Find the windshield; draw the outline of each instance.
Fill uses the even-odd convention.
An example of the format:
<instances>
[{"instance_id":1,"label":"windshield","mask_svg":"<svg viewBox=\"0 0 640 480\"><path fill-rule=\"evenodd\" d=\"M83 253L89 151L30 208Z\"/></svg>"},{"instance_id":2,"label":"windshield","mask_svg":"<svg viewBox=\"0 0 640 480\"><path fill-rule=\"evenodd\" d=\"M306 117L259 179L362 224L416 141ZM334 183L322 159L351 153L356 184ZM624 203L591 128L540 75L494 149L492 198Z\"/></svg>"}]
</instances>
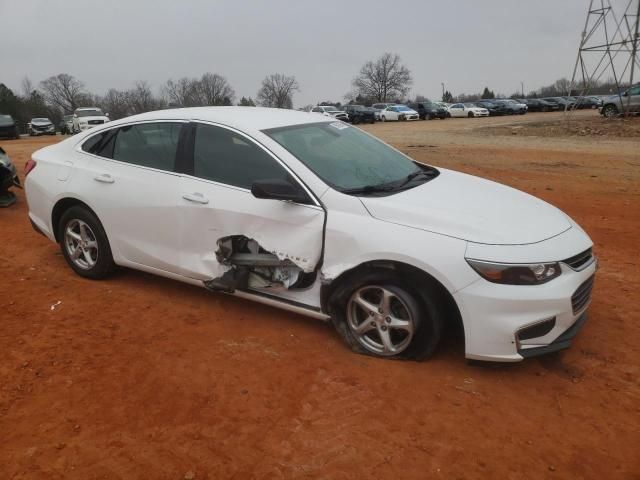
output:
<instances>
[{"instance_id":1,"label":"windshield","mask_svg":"<svg viewBox=\"0 0 640 480\"><path fill-rule=\"evenodd\" d=\"M405 106L399 106L395 108L398 110L396 111L411 111L411 109Z\"/></svg>"},{"instance_id":2,"label":"windshield","mask_svg":"<svg viewBox=\"0 0 640 480\"><path fill-rule=\"evenodd\" d=\"M31 120L33 121L31 122L45 122L50 123L50 120L47 118L35 118Z\"/></svg>"},{"instance_id":3,"label":"windshield","mask_svg":"<svg viewBox=\"0 0 640 480\"><path fill-rule=\"evenodd\" d=\"M328 184L340 191L345 191L378 187L396 182L402 183L411 175L419 174L424 171L406 156L357 128L338 122L331 123L324 122L275 128L263 132L290 152ZM429 169L433 176L437 175L436 169Z\"/></svg>"},{"instance_id":4,"label":"windshield","mask_svg":"<svg viewBox=\"0 0 640 480\"><path fill-rule=\"evenodd\" d=\"M75 112L78 117L95 116L104 116L103 112L99 109L92 109L88 110L78 110Z\"/></svg>"}]
</instances>

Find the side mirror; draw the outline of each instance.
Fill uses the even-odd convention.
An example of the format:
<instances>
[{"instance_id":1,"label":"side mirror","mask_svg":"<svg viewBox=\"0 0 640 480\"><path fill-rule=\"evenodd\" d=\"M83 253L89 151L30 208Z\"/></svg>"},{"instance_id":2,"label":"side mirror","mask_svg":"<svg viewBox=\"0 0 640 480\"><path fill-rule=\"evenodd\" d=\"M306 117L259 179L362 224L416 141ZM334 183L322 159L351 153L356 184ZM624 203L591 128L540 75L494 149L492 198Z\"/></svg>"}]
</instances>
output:
<instances>
[{"instance_id":1,"label":"side mirror","mask_svg":"<svg viewBox=\"0 0 640 480\"><path fill-rule=\"evenodd\" d=\"M251 192L254 197L261 199L267 199L287 201L304 204L311 204L312 202L308 195L300 187L285 180L277 179L267 179L254 182L251 187Z\"/></svg>"}]
</instances>

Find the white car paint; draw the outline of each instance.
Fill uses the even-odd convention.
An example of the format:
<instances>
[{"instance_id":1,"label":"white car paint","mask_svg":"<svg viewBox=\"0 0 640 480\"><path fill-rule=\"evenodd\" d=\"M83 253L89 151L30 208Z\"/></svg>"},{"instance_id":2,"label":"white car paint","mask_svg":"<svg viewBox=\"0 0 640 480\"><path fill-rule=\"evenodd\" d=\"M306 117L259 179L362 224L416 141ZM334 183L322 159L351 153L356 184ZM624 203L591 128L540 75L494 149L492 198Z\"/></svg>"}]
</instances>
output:
<instances>
[{"instance_id":1,"label":"white car paint","mask_svg":"<svg viewBox=\"0 0 640 480\"><path fill-rule=\"evenodd\" d=\"M392 105L385 108L380 112L380 116L382 121L392 121L405 120L410 121L419 120L419 116L418 112L403 105Z\"/></svg>"},{"instance_id":2,"label":"white car paint","mask_svg":"<svg viewBox=\"0 0 640 480\"><path fill-rule=\"evenodd\" d=\"M595 257L583 268L575 270L561 262L562 275L542 285L507 285L488 282L469 266L465 258L513 264L563 261L593 246L587 234L567 216L554 207L525 193L485 180L441 168L437 177L412 189L381 197L348 195L332 187L263 130L298 125L335 122L336 129L357 128L303 112L265 108L207 107L152 112L115 121L35 152L32 158L38 165L25 179L30 221L51 240L56 242L52 213L59 200L74 198L84 203L94 211L107 232L115 263L200 286L228 270L215 256L216 242L227 235L242 235L257 241L262 248L290 261L307 273L318 269L319 274L311 286L301 290L256 288L246 291L235 291L235 295L324 319L329 316L320 298L321 287L337 280L339 276L370 261L398 262L411 265L437 280L451 296L461 316L465 334L465 351L468 358L502 361L522 361L522 350L542 347L554 341L583 315L584 309L573 313L571 297L581 284L595 274ZM248 190L198 178L190 174L159 171L93 155L81 149L83 142L94 135L115 127L160 121L205 123L230 129L269 153L313 199L311 205L255 198ZM557 324L542 338L517 342L518 329L555 316Z\"/></svg>"},{"instance_id":3,"label":"white car paint","mask_svg":"<svg viewBox=\"0 0 640 480\"><path fill-rule=\"evenodd\" d=\"M458 103L450 105L448 109L451 117L482 117L489 116L489 112L487 109L475 106L471 104Z\"/></svg>"},{"instance_id":4,"label":"white car paint","mask_svg":"<svg viewBox=\"0 0 640 480\"><path fill-rule=\"evenodd\" d=\"M74 112L72 123L72 133L79 133L110 121L109 116L96 107L84 107L82 108L77 108Z\"/></svg>"}]
</instances>

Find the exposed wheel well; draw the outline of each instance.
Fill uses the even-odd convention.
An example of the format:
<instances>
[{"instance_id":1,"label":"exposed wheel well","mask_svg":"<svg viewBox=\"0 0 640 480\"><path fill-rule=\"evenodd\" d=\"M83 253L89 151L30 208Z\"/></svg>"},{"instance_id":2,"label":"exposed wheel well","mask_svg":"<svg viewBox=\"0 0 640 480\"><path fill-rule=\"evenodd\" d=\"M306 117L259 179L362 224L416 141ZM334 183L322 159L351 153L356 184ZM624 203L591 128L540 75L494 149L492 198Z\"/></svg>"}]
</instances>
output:
<instances>
[{"instance_id":1,"label":"exposed wheel well","mask_svg":"<svg viewBox=\"0 0 640 480\"><path fill-rule=\"evenodd\" d=\"M75 198L65 198L58 201L54 206L52 213L51 223L54 235L57 242L60 242L58 227L60 220L65 211L74 206L81 206L87 209L95 215L99 220L99 218L95 213L88 205L81 201Z\"/></svg>"},{"instance_id":2,"label":"exposed wheel well","mask_svg":"<svg viewBox=\"0 0 640 480\"><path fill-rule=\"evenodd\" d=\"M321 289L321 309L330 315L341 302L345 300L348 293L351 280L356 277L372 270L392 270L400 274L405 278L409 279L412 285L425 286L417 290L420 295L429 295L434 296L442 303L446 316L445 325L464 331L461 315L457 305L451 293L435 278L417 267L405 263L394 261L381 260L364 263L344 272L329 283L323 285Z\"/></svg>"}]
</instances>

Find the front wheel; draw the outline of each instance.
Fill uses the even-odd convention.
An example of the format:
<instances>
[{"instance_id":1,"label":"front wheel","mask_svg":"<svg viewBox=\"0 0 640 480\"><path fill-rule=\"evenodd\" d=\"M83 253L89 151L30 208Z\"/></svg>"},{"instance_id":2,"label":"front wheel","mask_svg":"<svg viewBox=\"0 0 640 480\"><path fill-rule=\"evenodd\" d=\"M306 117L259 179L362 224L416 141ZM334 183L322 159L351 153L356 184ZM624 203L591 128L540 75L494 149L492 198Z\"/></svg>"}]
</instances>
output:
<instances>
[{"instance_id":1,"label":"front wheel","mask_svg":"<svg viewBox=\"0 0 640 480\"><path fill-rule=\"evenodd\" d=\"M80 206L74 206L64 212L59 223L58 237L63 255L68 264L78 275L92 279L101 279L107 277L115 268L110 246L105 232L98 218L87 208Z\"/></svg>"},{"instance_id":2,"label":"front wheel","mask_svg":"<svg viewBox=\"0 0 640 480\"><path fill-rule=\"evenodd\" d=\"M338 311L333 320L335 326L338 331L355 352L379 357L421 360L433 354L440 340L442 328L442 316L437 304L415 290L399 276L376 271L364 275L355 281L351 290L338 306Z\"/></svg>"},{"instance_id":3,"label":"front wheel","mask_svg":"<svg viewBox=\"0 0 640 480\"><path fill-rule=\"evenodd\" d=\"M383 122L386 122L386 117L383 115L381 118L382 123Z\"/></svg>"},{"instance_id":4,"label":"front wheel","mask_svg":"<svg viewBox=\"0 0 640 480\"><path fill-rule=\"evenodd\" d=\"M469 118L471 118L475 117L475 114L473 112L469 112L468 115Z\"/></svg>"},{"instance_id":5,"label":"front wheel","mask_svg":"<svg viewBox=\"0 0 640 480\"><path fill-rule=\"evenodd\" d=\"M615 116L618 114L618 110L615 105L611 104L607 105L603 108L602 113L605 117L610 118Z\"/></svg>"}]
</instances>

